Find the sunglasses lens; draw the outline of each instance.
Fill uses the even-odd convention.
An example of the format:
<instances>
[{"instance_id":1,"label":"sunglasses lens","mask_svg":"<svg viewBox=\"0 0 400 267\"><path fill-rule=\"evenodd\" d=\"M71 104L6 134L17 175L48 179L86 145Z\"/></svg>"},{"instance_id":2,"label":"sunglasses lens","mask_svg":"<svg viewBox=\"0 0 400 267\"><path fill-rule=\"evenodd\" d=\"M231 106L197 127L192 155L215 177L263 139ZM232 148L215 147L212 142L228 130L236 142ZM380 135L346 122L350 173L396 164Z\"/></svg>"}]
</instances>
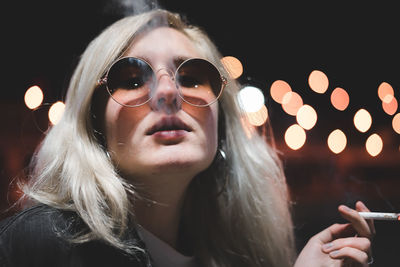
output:
<instances>
[{"instance_id":1,"label":"sunglasses lens","mask_svg":"<svg viewBox=\"0 0 400 267\"><path fill-rule=\"evenodd\" d=\"M176 75L176 81L178 84L180 89L180 93L185 102L197 106L206 106L214 102L218 98L221 93L223 85L220 73L216 67L211 63L202 59L191 59L184 62L178 69Z\"/></svg>"},{"instance_id":2,"label":"sunglasses lens","mask_svg":"<svg viewBox=\"0 0 400 267\"><path fill-rule=\"evenodd\" d=\"M118 103L124 106L133 107L139 106L149 101L151 97L151 93L156 87L157 80L156 75L149 64L139 58L127 57L119 60L111 66L107 74L107 89L112 98ZM216 67L211 63L202 59L194 58L196 59L190 59L182 63L178 68L175 74L175 79L180 95L185 102L197 106L207 106L215 102L222 92L223 86L222 76Z\"/></svg>"},{"instance_id":3,"label":"sunglasses lens","mask_svg":"<svg viewBox=\"0 0 400 267\"><path fill-rule=\"evenodd\" d=\"M112 98L121 105L128 106L137 106L146 103L149 99L149 93L155 82L154 74L150 66L144 61L137 58L130 58L121 59L115 63L113 65L110 69L107 76L107 88Z\"/></svg>"}]
</instances>

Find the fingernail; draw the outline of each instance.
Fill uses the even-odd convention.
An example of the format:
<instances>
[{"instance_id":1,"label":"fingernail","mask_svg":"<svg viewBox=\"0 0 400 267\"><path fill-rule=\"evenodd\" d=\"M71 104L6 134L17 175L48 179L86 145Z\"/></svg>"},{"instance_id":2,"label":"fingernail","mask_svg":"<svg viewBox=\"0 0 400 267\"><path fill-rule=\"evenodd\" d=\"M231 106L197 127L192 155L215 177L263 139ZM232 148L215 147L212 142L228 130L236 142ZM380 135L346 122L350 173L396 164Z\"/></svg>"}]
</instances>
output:
<instances>
[{"instance_id":1,"label":"fingernail","mask_svg":"<svg viewBox=\"0 0 400 267\"><path fill-rule=\"evenodd\" d=\"M349 212L352 210L348 207L344 205L341 205L341 207L344 211Z\"/></svg>"},{"instance_id":2,"label":"fingernail","mask_svg":"<svg viewBox=\"0 0 400 267\"><path fill-rule=\"evenodd\" d=\"M338 255L339 251L337 250L333 251L328 254L333 257Z\"/></svg>"},{"instance_id":3,"label":"fingernail","mask_svg":"<svg viewBox=\"0 0 400 267\"><path fill-rule=\"evenodd\" d=\"M333 246L333 243L331 242L329 243L325 243L327 244L322 245L323 250L327 250Z\"/></svg>"},{"instance_id":4,"label":"fingernail","mask_svg":"<svg viewBox=\"0 0 400 267\"><path fill-rule=\"evenodd\" d=\"M358 201L358 204L362 206L363 208L367 208L363 202L362 201Z\"/></svg>"}]
</instances>

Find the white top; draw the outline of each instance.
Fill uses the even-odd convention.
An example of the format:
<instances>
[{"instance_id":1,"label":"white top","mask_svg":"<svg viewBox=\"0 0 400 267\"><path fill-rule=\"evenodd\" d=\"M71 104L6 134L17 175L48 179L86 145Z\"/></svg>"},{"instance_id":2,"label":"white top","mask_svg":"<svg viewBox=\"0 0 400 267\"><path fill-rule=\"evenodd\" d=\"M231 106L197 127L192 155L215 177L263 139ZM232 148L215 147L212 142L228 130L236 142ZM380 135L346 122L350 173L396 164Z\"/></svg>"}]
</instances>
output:
<instances>
[{"instance_id":1,"label":"white top","mask_svg":"<svg viewBox=\"0 0 400 267\"><path fill-rule=\"evenodd\" d=\"M180 253L173 248L168 244L162 240L157 237L156 236L139 225L138 230L139 236L144 242L148 251L152 258L154 263L154 267L194 267L196 266L194 257L186 256Z\"/></svg>"}]
</instances>

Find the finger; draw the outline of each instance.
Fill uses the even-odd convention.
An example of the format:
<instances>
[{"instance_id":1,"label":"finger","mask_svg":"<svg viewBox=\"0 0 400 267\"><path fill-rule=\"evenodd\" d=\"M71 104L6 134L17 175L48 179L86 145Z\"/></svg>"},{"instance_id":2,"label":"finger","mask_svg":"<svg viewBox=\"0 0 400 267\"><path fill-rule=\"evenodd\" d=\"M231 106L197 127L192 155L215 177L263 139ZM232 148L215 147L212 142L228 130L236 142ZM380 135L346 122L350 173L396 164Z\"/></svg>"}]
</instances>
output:
<instances>
[{"instance_id":1,"label":"finger","mask_svg":"<svg viewBox=\"0 0 400 267\"><path fill-rule=\"evenodd\" d=\"M344 205L340 205L338 209L342 216L344 218L350 222L358 234L363 237L371 238L372 236L372 232L369 225L364 218L361 217L356 210L350 208Z\"/></svg>"},{"instance_id":2,"label":"finger","mask_svg":"<svg viewBox=\"0 0 400 267\"><path fill-rule=\"evenodd\" d=\"M371 245L371 241L367 238L363 237L350 237L346 238L342 238L336 239L331 242L327 243L322 246L322 251L325 253L329 253L333 251L341 249L345 247L350 247L369 253Z\"/></svg>"},{"instance_id":3,"label":"finger","mask_svg":"<svg viewBox=\"0 0 400 267\"><path fill-rule=\"evenodd\" d=\"M354 233L354 230L351 224L347 223L345 224L334 224L325 229L319 233L312 237L312 239L316 239L322 244L328 243L338 238L346 236L349 236L349 233Z\"/></svg>"},{"instance_id":4,"label":"finger","mask_svg":"<svg viewBox=\"0 0 400 267\"><path fill-rule=\"evenodd\" d=\"M335 250L329 253L329 256L334 259L351 259L362 264L367 264L368 262L368 255L366 252L350 247L345 247L338 250Z\"/></svg>"},{"instance_id":5,"label":"finger","mask_svg":"<svg viewBox=\"0 0 400 267\"><path fill-rule=\"evenodd\" d=\"M359 200L356 204L356 210L359 211L366 212L370 212L370 210L366 207L364 203L360 201ZM371 220L366 220L370 228L371 232L373 236L376 234L375 226L374 225L374 221L370 219Z\"/></svg>"}]
</instances>

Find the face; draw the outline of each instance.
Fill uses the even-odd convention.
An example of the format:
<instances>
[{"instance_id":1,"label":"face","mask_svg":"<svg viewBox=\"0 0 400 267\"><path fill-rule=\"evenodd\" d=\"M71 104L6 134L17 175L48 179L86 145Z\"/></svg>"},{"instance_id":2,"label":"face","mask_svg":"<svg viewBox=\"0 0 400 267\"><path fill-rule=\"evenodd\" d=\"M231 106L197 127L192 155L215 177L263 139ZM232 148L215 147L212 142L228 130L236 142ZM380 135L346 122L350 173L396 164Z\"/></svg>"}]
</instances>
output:
<instances>
[{"instance_id":1,"label":"face","mask_svg":"<svg viewBox=\"0 0 400 267\"><path fill-rule=\"evenodd\" d=\"M192 177L208 167L213 160L217 147L217 133L218 103L216 102L206 107L196 107L188 104L181 100L171 74L175 71L177 62L190 58L198 58L202 57L188 38L182 33L174 29L162 27L150 31L137 37L124 56L145 59L153 68L156 75L157 83L151 100L145 104L137 107L125 107L117 103L111 98L107 101L105 116L105 128L107 140L107 147L115 164L120 171L131 179L142 179L150 176L155 177L162 175Z\"/></svg>"}]
</instances>

